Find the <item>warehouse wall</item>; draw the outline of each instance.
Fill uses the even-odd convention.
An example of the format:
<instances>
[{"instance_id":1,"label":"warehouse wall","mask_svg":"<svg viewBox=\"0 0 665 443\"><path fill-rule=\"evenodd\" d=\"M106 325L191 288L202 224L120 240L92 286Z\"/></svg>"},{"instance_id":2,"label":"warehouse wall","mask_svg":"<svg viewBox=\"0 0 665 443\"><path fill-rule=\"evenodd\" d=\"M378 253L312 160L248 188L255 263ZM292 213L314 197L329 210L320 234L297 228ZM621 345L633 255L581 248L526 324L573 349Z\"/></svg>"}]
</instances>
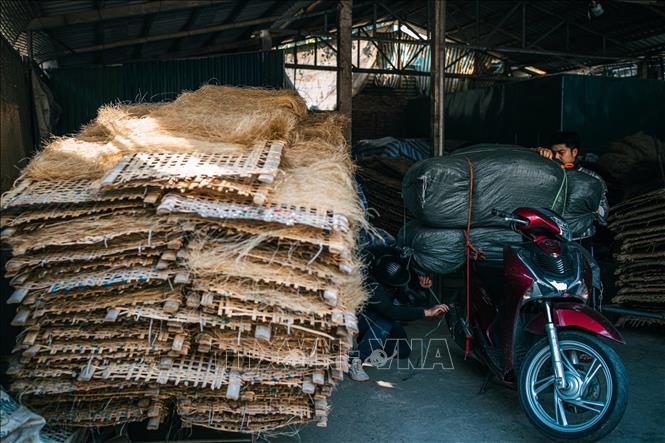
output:
<instances>
[{"instance_id":1,"label":"warehouse wall","mask_svg":"<svg viewBox=\"0 0 665 443\"><path fill-rule=\"evenodd\" d=\"M55 101L62 109L62 115L53 132L59 135L75 132L85 123L95 117L97 109L104 104L117 101L150 102L172 100L183 90L193 90L206 83L225 84L240 86L260 86L280 88L284 86L284 57L282 51L273 51L228 55L198 59L133 63L116 66L61 68L48 71L50 79L49 85L53 93Z\"/></svg>"},{"instance_id":2,"label":"warehouse wall","mask_svg":"<svg viewBox=\"0 0 665 443\"><path fill-rule=\"evenodd\" d=\"M25 165L23 161L31 151L33 146L31 115L31 107L29 81L29 72L27 68L22 62L20 57L3 37L0 37L0 156L1 188L2 192L7 191L18 175L17 166Z\"/></svg>"},{"instance_id":3,"label":"warehouse wall","mask_svg":"<svg viewBox=\"0 0 665 443\"><path fill-rule=\"evenodd\" d=\"M9 189L19 173L18 169L25 164L25 159L32 150L33 145L29 80L29 72L26 66L22 63L21 58L4 38L0 36L0 158L1 192ZM15 313L17 305L6 305L5 301L11 290L8 280L4 278L4 271L0 280L0 334L0 355L8 355L13 346L18 329L9 325ZM5 263L9 257L8 251L0 248L0 266L3 271ZM0 372L4 374L4 367L0 367Z\"/></svg>"},{"instance_id":4,"label":"warehouse wall","mask_svg":"<svg viewBox=\"0 0 665 443\"><path fill-rule=\"evenodd\" d=\"M363 90L353 97L352 109L353 131L352 136L354 144L362 139L375 139L390 136L398 138L411 138L424 137L428 135L421 132L417 126L413 124L413 119L418 117L409 115L410 103L423 97L419 96L418 87L413 77L409 77L403 81L399 87L379 87L374 85L374 81L371 77ZM427 121L427 127L429 127L429 121Z\"/></svg>"},{"instance_id":5,"label":"warehouse wall","mask_svg":"<svg viewBox=\"0 0 665 443\"><path fill-rule=\"evenodd\" d=\"M630 79L572 75L558 75L511 83L489 88L472 90L450 94L445 98L446 138L469 140L473 142L512 143L527 146L537 146L546 143L553 132L558 130L577 131L582 138L583 149L600 154L607 151L610 143L642 130L665 141L665 113L662 108L665 101L665 82L657 80Z\"/></svg>"}]
</instances>

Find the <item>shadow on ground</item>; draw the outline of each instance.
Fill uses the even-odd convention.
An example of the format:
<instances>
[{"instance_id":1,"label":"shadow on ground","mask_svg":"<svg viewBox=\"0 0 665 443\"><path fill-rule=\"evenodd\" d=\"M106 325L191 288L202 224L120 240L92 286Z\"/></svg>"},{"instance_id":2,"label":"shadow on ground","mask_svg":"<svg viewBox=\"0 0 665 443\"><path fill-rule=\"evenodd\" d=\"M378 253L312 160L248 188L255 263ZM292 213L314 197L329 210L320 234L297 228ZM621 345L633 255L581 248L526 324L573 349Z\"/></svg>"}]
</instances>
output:
<instances>
[{"instance_id":1,"label":"shadow on ground","mask_svg":"<svg viewBox=\"0 0 665 443\"><path fill-rule=\"evenodd\" d=\"M454 369L440 369L411 371L393 366L389 369L367 368L371 381L364 383L354 382L347 378L339 384L331 399L332 407L327 429L309 425L301 427L297 435L283 435L270 438L271 442L287 443L296 441L324 443L329 442L424 442L447 441L473 442L496 441L542 442L548 440L534 429L520 409L516 392L491 382L485 394L478 393L484 381L484 371L475 361L462 359L443 324L429 338L447 339L450 347ZM629 404L623 421L603 442L618 442L665 441L665 360L665 337L652 332L623 330L628 345L615 347L624 361L630 380ZM423 336L436 323L423 321L408 328L411 337ZM415 349L412 358L416 362L421 350Z\"/></svg>"}]
</instances>

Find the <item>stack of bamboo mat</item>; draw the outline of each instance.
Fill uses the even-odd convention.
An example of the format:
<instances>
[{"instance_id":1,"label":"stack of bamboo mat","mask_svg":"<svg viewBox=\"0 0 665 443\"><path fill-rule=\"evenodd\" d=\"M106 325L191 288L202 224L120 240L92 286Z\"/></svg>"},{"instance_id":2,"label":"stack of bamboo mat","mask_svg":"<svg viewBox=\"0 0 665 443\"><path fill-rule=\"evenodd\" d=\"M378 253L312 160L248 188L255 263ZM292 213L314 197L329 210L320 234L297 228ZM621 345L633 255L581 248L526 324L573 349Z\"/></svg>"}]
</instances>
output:
<instances>
[{"instance_id":1,"label":"stack of bamboo mat","mask_svg":"<svg viewBox=\"0 0 665 443\"><path fill-rule=\"evenodd\" d=\"M609 220L610 226L615 235L615 239L621 243L616 257L617 293L612 302L648 312L665 313L665 189L660 189L628 200L612 208ZM624 316L619 323L637 326L648 324L665 324L662 320L647 318Z\"/></svg>"},{"instance_id":2,"label":"stack of bamboo mat","mask_svg":"<svg viewBox=\"0 0 665 443\"><path fill-rule=\"evenodd\" d=\"M378 156L357 158L358 170L357 177L367 199L371 214L370 214L373 225L385 230L395 236L404 224L413 218L406 211L401 200L396 197L401 195L401 183L406 172L414 162L404 157L393 158Z\"/></svg>"},{"instance_id":3,"label":"stack of bamboo mat","mask_svg":"<svg viewBox=\"0 0 665 443\"><path fill-rule=\"evenodd\" d=\"M230 431L260 432L312 420L325 427L329 407L327 401L336 380L342 379L356 326L355 311L366 299L354 244L357 228L364 223L363 212L352 182L353 169L341 131L344 121L335 114L309 114L302 99L292 92L206 85L169 103L102 106L96 119L73 136L53 140L31 161L16 184L2 199L2 238L12 249L13 256L5 268L15 290L7 302L19 304L13 324L24 328L16 344L11 391L53 423L82 426L98 426L145 420L154 429L174 410L185 426L195 425Z\"/></svg>"}]
</instances>

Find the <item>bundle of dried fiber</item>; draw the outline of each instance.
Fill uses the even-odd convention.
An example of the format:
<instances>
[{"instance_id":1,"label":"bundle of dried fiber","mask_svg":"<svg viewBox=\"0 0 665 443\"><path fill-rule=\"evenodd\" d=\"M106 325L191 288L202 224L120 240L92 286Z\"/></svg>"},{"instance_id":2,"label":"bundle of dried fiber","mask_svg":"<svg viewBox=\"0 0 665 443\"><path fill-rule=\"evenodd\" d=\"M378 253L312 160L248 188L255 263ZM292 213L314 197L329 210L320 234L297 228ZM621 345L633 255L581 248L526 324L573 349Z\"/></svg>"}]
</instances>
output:
<instances>
[{"instance_id":1,"label":"bundle of dried fiber","mask_svg":"<svg viewBox=\"0 0 665 443\"><path fill-rule=\"evenodd\" d=\"M78 426L101 426L148 419L148 428L155 428L171 414L168 407L174 404L184 424L247 432L266 432L296 423L311 421L325 427L328 412L327 397L348 367L348 355L357 326L355 312L366 299L356 247L357 230L366 224L353 182L354 168L341 132L344 119L336 114L308 114L303 101L294 92L207 86L184 93L171 103L102 106L96 119L75 135L54 140L32 160L13 190L3 196L2 237L15 254L6 267L16 289L8 301L19 305L13 324L25 328L17 343L18 362L10 369L15 379L11 388L50 421ZM118 408L121 400L128 404L125 413Z\"/></svg>"},{"instance_id":2,"label":"bundle of dried fiber","mask_svg":"<svg viewBox=\"0 0 665 443\"><path fill-rule=\"evenodd\" d=\"M270 139L287 141L292 130L307 113L306 103L292 90L269 90L257 88L239 88L208 85L192 92L184 92L173 102L160 107L150 114L164 130L191 134L217 142L222 141L234 143L247 144L260 140Z\"/></svg>"}]
</instances>

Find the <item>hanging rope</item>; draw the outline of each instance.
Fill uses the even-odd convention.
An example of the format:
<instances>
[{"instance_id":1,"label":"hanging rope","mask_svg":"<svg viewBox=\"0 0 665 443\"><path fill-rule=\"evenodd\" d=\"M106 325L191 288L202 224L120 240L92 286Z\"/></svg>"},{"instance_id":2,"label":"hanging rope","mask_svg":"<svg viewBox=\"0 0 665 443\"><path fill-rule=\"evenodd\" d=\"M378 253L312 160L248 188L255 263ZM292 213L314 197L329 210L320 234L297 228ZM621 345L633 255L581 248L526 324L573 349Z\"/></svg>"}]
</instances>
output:
<instances>
[{"instance_id":1,"label":"hanging rope","mask_svg":"<svg viewBox=\"0 0 665 443\"><path fill-rule=\"evenodd\" d=\"M470 238L470 233L472 218L473 195L474 177L472 164L469 158L465 156L469 171L469 191L467 215L467 225L464 232L465 238L466 272L466 316L467 330L470 331L470 262L472 251L474 260L481 260L485 258L485 254L471 243ZM465 339L465 360L470 351L471 334L467 331Z\"/></svg>"}]
</instances>

